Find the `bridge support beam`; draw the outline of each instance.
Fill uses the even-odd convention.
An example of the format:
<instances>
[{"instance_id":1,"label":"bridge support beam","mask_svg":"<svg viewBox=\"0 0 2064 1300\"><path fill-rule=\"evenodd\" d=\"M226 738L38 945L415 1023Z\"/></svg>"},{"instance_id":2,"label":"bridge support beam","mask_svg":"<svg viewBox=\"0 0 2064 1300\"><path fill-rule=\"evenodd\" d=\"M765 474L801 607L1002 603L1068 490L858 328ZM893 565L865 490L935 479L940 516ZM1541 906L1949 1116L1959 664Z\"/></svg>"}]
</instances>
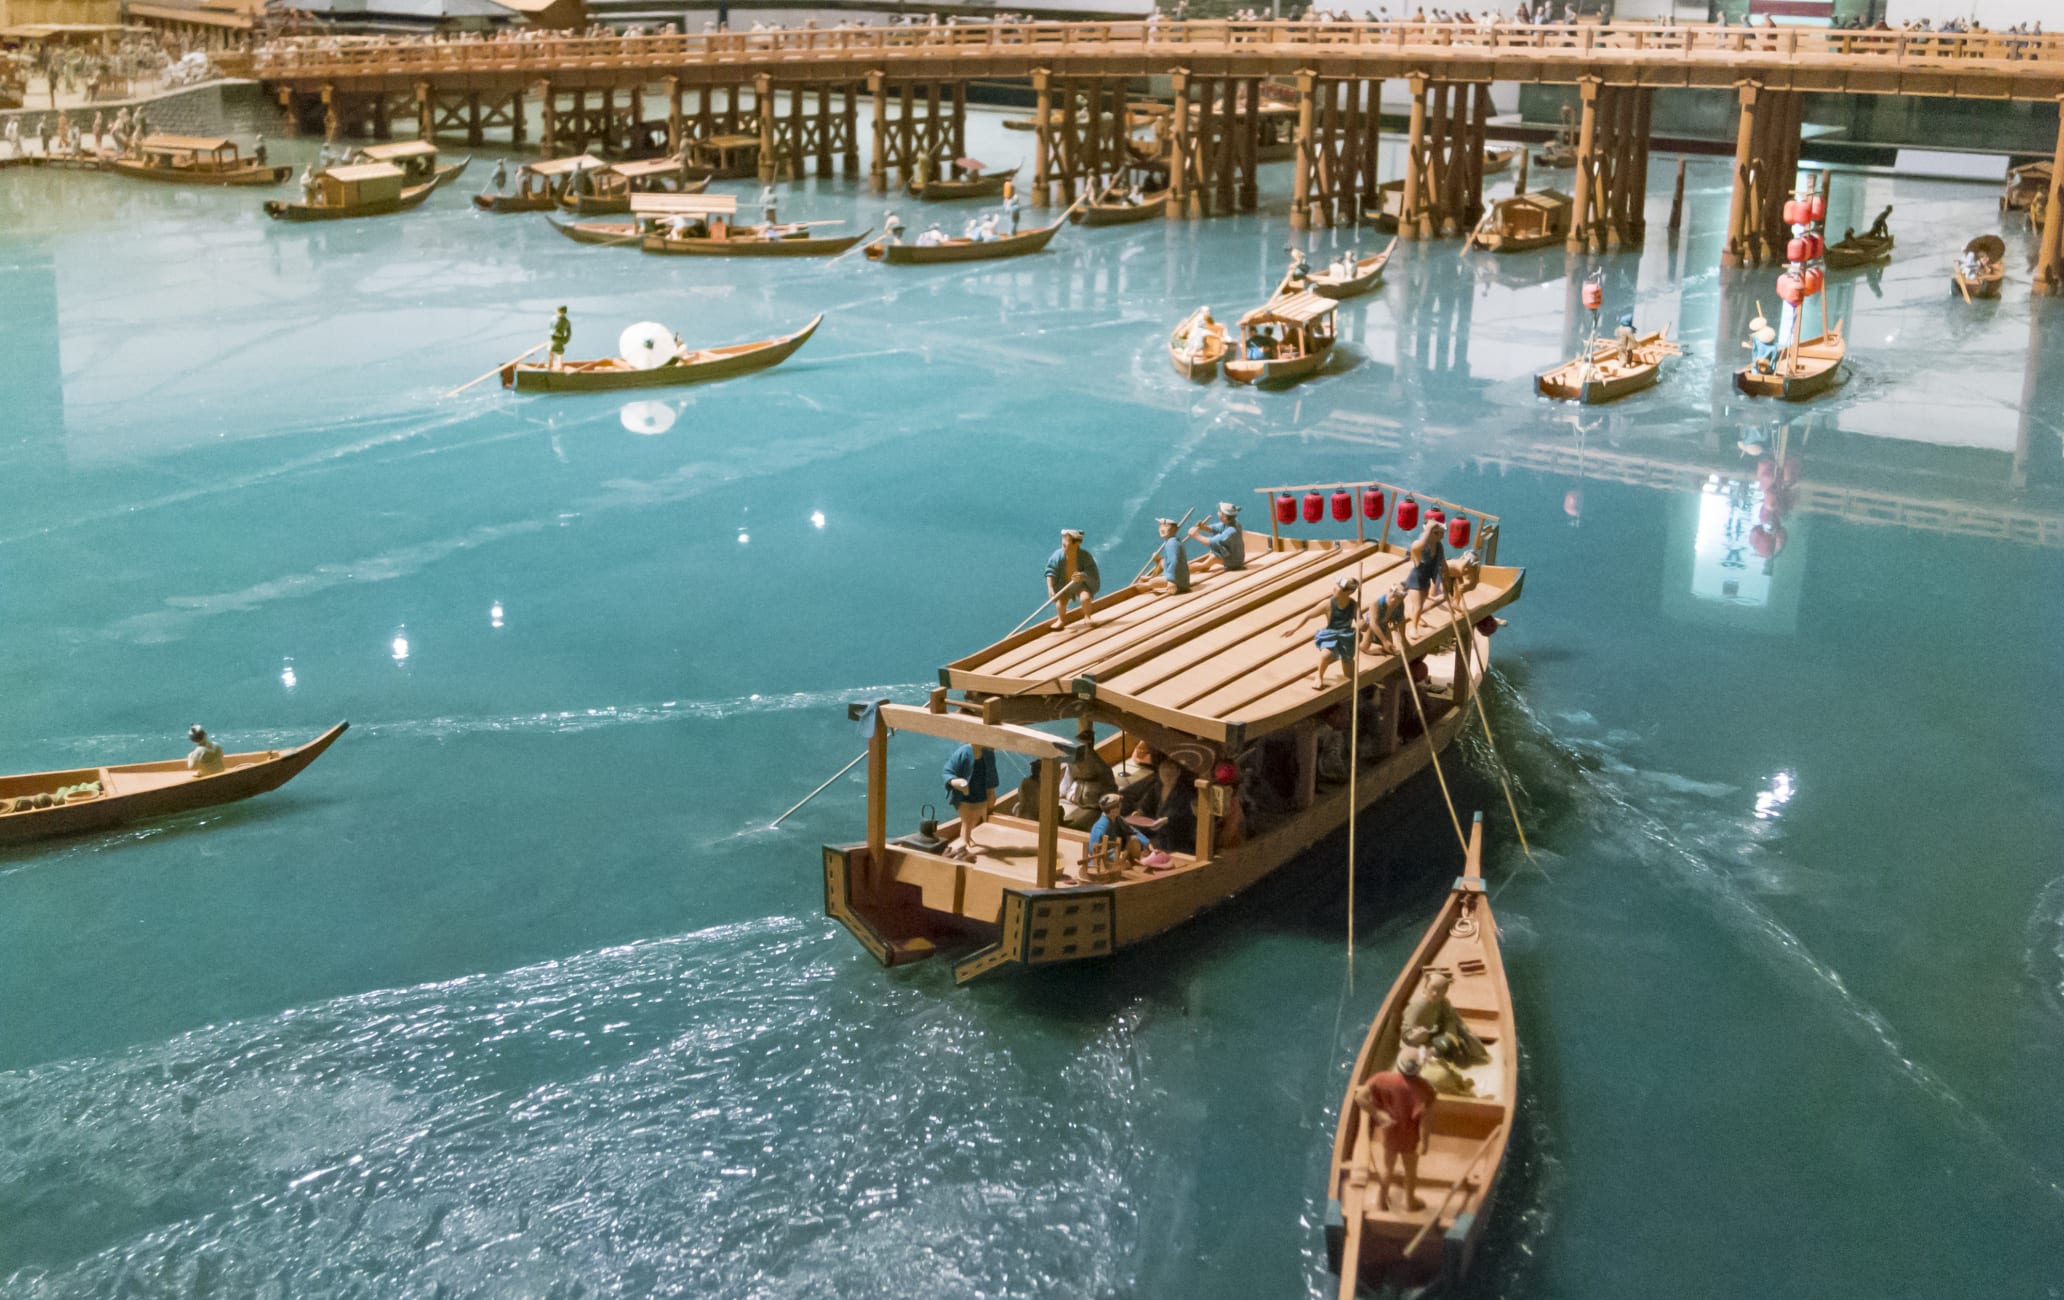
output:
<instances>
[{"instance_id":1,"label":"bridge support beam","mask_svg":"<svg viewBox=\"0 0 2064 1300\"><path fill-rule=\"evenodd\" d=\"M779 155L776 138L776 112L773 99L770 74L760 73L753 79L759 143L757 163L757 177L761 186L771 185L776 178Z\"/></svg>"},{"instance_id":2,"label":"bridge support beam","mask_svg":"<svg viewBox=\"0 0 2064 1300\"><path fill-rule=\"evenodd\" d=\"M1194 151L1191 128L1190 70L1180 66L1170 74L1173 102L1169 129L1168 162L1171 198L1166 210L1170 219L1185 219L1196 214L1192 211L1193 195L1191 158Z\"/></svg>"},{"instance_id":3,"label":"bridge support beam","mask_svg":"<svg viewBox=\"0 0 2064 1300\"><path fill-rule=\"evenodd\" d=\"M1775 92L1751 82L1739 86L1741 116L1738 122L1734 190L1730 200L1728 235L1722 258L1724 265L1762 264L1773 259L1786 240L1781 206L1791 194L1798 167L1804 96L1796 92Z\"/></svg>"},{"instance_id":4,"label":"bridge support beam","mask_svg":"<svg viewBox=\"0 0 2064 1300\"><path fill-rule=\"evenodd\" d=\"M556 157L557 140L556 123L556 96L550 80L542 80L537 84L541 102L541 153L544 158Z\"/></svg>"},{"instance_id":5,"label":"bridge support beam","mask_svg":"<svg viewBox=\"0 0 2064 1300\"><path fill-rule=\"evenodd\" d=\"M1400 210L1398 214L1399 235L1406 240L1421 238L1420 223L1427 166L1426 127L1426 101L1427 80L1424 75L1415 73L1409 79L1411 103Z\"/></svg>"},{"instance_id":6,"label":"bridge support beam","mask_svg":"<svg viewBox=\"0 0 2064 1300\"><path fill-rule=\"evenodd\" d=\"M1318 144L1314 137L1314 95L1317 79L1314 70L1305 67L1297 72L1297 120L1290 225L1296 229L1307 229L1312 223L1311 184Z\"/></svg>"},{"instance_id":7,"label":"bridge support beam","mask_svg":"<svg viewBox=\"0 0 2064 1300\"><path fill-rule=\"evenodd\" d=\"M2035 293L2049 295L2064 294L2064 97L2059 97L2060 119L2051 179L2041 229L2038 262L2034 279Z\"/></svg>"},{"instance_id":8,"label":"bridge support beam","mask_svg":"<svg viewBox=\"0 0 2064 1300\"><path fill-rule=\"evenodd\" d=\"M1035 93L1035 126L1034 171L1031 194L1031 205L1038 208L1050 207L1052 127L1052 75L1049 68L1037 68L1032 71L1031 78Z\"/></svg>"},{"instance_id":9,"label":"bridge support beam","mask_svg":"<svg viewBox=\"0 0 2064 1300\"><path fill-rule=\"evenodd\" d=\"M1596 153L1599 83L1596 78L1586 78L1579 86L1581 103L1571 225L1566 240L1566 252L1581 253L1589 251L1591 205L1597 167Z\"/></svg>"},{"instance_id":10,"label":"bridge support beam","mask_svg":"<svg viewBox=\"0 0 2064 1300\"><path fill-rule=\"evenodd\" d=\"M872 109L872 147L869 174L869 193L882 194L887 192L886 171L887 111L885 74L879 69L866 74Z\"/></svg>"}]
</instances>

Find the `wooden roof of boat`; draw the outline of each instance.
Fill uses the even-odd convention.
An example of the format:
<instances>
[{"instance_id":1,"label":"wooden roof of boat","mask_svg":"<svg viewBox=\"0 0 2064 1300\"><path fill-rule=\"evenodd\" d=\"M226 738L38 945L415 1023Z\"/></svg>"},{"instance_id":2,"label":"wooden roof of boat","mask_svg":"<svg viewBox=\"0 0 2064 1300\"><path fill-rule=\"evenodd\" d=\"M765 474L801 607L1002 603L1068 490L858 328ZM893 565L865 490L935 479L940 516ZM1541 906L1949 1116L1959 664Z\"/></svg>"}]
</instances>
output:
<instances>
[{"instance_id":1,"label":"wooden roof of boat","mask_svg":"<svg viewBox=\"0 0 2064 1300\"><path fill-rule=\"evenodd\" d=\"M726 194L699 194L695 195L664 193L630 195L631 213L638 215L730 216L736 213L737 196Z\"/></svg>"},{"instance_id":2,"label":"wooden roof of boat","mask_svg":"<svg viewBox=\"0 0 2064 1300\"><path fill-rule=\"evenodd\" d=\"M757 146L760 142L758 135L740 134L724 134L705 137L694 142L698 146L723 150Z\"/></svg>"},{"instance_id":3,"label":"wooden roof of boat","mask_svg":"<svg viewBox=\"0 0 2064 1300\"><path fill-rule=\"evenodd\" d=\"M424 156L434 156L437 152L436 146L426 141L414 140L362 146L358 151L368 157L382 161Z\"/></svg>"},{"instance_id":4,"label":"wooden roof of boat","mask_svg":"<svg viewBox=\"0 0 2064 1300\"><path fill-rule=\"evenodd\" d=\"M1496 205L1519 204L1546 209L1570 205L1574 202L1570 196L1554 189L1546 189L1514 195L1498 200Z\"/></svg>"},{"instance_id":5,"label":"wooden roof of boat","mask_svg":"<svg viewBox=\"0 0 2064 1300\"><path fill-rule=\"evenodd\" d=\"M941 668L940 681L950 689L1008 697L1089 696L1113 709L1206 740L1237 743L1287 726L1346 698L1345 677L1334 677L1325 691L1313 691L1315 612L1342 576L1358 576L1369 599L1403 579L1410 557L1403 547L1367 541L1254 553L1268 541L1250 534L1248 566L1240 571L1195 573L1191 592L1175 596L1134 587L1098 599L1094 626L1054 630L1047 621ZM1472 623L1518 597L1524 570L1485 565L1480 583L1463 597L1463 618ZM1444 604L1430 614L1425 631L1410 641L1414 658L1453 644L1453 627ZM1365 685L1398 672L1396 655L1363 654L1358 670Z\"/></svg>"},{"instance_id":6,"label":"wooden roof of boat","mask_svg":"<svg viewBox=\"0 0 2064 1300\"><path fill-rule=\"evenodd\" d=\"M641 177L678 171L681 166L681 158L669 157L608 164L614 172L627 177Z\"/></svg>"},{"instance_id":7,"label":"wooden roof of boat","mask_svg":"<svg viewBox=\"0 0 2064 1300\"><path fill-rule=\"evenodd\" d=\"M1241 320L1241 325L1274 320L1303 324L1337 311L1338 302L1312 292L1305 291L1276 298L1265 304L1246 313Z\"/></svg>"},{"instance_id":8,"label":"wooden roof of boat","mask_svg":"<svg viewBox=\"0 0 2064 1300\"><path fill-rule=\"evenodd\" d=\"M234 147L234 142L225 138L202 137L162 134L150 134L143 139L140 146L147 151L180 151L213 152L226 147Z\"/></svg>"},{"instance_id":9,"label":"wooden roof of boat","mask_svg":"<svg viewBox=\"0 0 2064 1300\"><path fill-rule=\"evenodd\" d=\"M322 174L344 182L356 182L403 174L399 169L386 162L374 162L361 164L335 165L329 168Z\"/></svg>"},{"instance_id":10,"label":"wooden roof of boat","mask_svg":"<svg viewBox=\"0 0 2064 1300\"><path fill-rule=\"evenodd\" d=\"M538 175L555 176L591 169L610 166L606 161L588 154L546 160L526 165L524 169Z\"/></svg>"}]
</instances>

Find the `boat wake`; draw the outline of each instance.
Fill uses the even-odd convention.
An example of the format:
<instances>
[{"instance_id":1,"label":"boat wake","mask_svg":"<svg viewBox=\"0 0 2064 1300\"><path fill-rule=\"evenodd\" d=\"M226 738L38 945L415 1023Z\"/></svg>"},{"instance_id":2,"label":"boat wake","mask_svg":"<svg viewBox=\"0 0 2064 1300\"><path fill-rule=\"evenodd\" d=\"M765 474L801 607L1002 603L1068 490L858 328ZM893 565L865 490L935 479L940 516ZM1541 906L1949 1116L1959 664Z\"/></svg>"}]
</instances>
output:
<instances>
[{"instance_id":1,"label":"boat wake","mask_svg":"<svg viewBox=\"0 0 2064 1300\"><path fill-rule=\"evenodd\" d=\"M2037 986L2044 1003L2055 1016L2064 1021L2064 876L2052 881L2038 894L2036 906L2030 918L2027 934L2026 967Z\"/></svg>"},{"instance_id":2,"label":"boat wake","mask_svg":"<svg viewBox=\"0 0 2064 1300\"><path fill-rule=\"evenodd\" d=\"M1032 1027L921 981L852 978L867 958L822 922L775 918L594 952L509 972L348 997L259 1020L214 1026L109 1058L54 1063L0 1076L0 1292L33 1300L112 1295L308 1295L357 1293L374 1276L383 1295L876 1296L902 1290L915 1275L936 1295L1114 1295L1135 1289L1141 1201L1155 1186L1131 1119L1157 1104L1135 1046L1136 1012L1081 1026Z\"/></svg>"}]
</instances>

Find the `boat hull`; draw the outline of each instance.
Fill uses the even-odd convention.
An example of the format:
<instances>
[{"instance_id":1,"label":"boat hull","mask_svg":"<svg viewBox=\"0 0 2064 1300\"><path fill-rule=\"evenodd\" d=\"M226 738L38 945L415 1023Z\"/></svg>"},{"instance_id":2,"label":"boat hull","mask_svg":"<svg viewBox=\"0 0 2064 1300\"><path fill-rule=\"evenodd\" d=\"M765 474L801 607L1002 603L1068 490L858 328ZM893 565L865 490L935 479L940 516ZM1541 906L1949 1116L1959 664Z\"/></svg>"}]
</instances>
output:
<instances>
[{"instance_id":1,"label":"boat hull","mask_svg":"<svg viewBox=\"0 0 2064 1300\"><path fill-rule=\"evenodd\" d=\"M1003 236L991 241L962 241L930 246L921 246L913 243L899 244L876 243L866 246L866 257L890 265L919 265L990 260L1026 255L1042 251L1060 228L1061 221L1052 225L1013 236Z\"/></svg>"},{"instance_id":2,"label":"boat hull","mask_svg":"<svg viewBox=\"0 0 2064 1300\"><path fill-rule=\"evenodd\" d=\"M1001 196L1005 184L1016 178L1016 168L1009 172L988 174L973 180L934 180L921 185L912 180L906 188L911 196L922 201L953 201Z\"/></svg>"},{"instance_id":3,"label":"boat hull","mask_svg":"<svg viewBox=\"0 0 2064 1300\"><path fill-rule=\"evenodd\" d=\"M10 799L42 781L54 786L100 780L105 792L97 797L24 812L0 814L0 844L20 843L55 836L101 831L131 822L221 805L275 790L311 765L349 726L340 723L308 743L289 751L268 751L225 755L225 771L205 777L189 777L183 760L0 778L0 788Z\"/></svg>"},{"instance_id":4,"label":"boat hull","mask_svg":"<svg viewBox=\"0 0 2064 1300\"><path fill-rule=\"evenodd\" d=\"M1953 273L1953 291L1972 299L1998 299L2001 294L2004 276L2003 272L1995 274L1969 277L1959 270Z\"/></svg>"},{"instance_id":5,"label":"boat hull","mask_svg":"<svg viewBox=\"0 0 2064 1300\"><path fill-rule=\"evenodd\" d=\"M117 158L108 163L108 169L131 178L158 182L216 186L267 186L284 182L291 174L291 168L284 166L260 166L255 164L232 171L214 172L155 167L130 160Z\"/></svg>"},{"instance_id":6,"label":"boat hull","mask_svg":"<svg viewBox=\"0 0 2064 1300\"><path fill-rule=\"evenodd\" d=\"M403 190L398 198L370 203L333 207L272 200L264 204L265 214L277 220L293 222L311 222L352 219L388 215L412 209L422 204L437 185L432 182Z\"/></svg>"},{"instance_id":7,"label":"boat hull","mask_svg":"<svg viewBox=\"0 0 2064 1300\"><path fill-rule=\"evenodd\" d=\"M1752 365L1735 371L1735 387L1747 396L1772 397L1788 401L1806 400L1828 391L1838 381L1846 353L1846 346L1837 334L1832 343L1821 337L1799 344L1797 361L1787 374L1756 372Z\"/></svg>"},{"instance_id":8,"label":"boat hull","mask_svg":"<svg viewBox=\"0 0 2064 1300\"><path fill-rule=\"evenodd\" d=\"M1238 383L1265 386L1293 383L1317 374L1333 351L1328 347L1288 360L1267 359L1257 360L1243 358L1229 359L1222 364L1227 378Z\"/></svg>"},{"instance_id":9,"label":"boat hull","mask_svg":"<svg viewBox=\"0 0 2064 1300\"><path fill-rule=\"evenodd\" d=\"M1171 362L1177 374L1183 378L1195 382L1207 382L1216 378L1223 358L1229 345L1229 335L1222 325L1207 339L1203 348L1193 355L1187 350L1186 327L1178 327L1168 340Z\"/></svg>"},{"instance_id":10,"label":"boat hull","mask_svg":"<svg viewBox=\"0 0 2064 1300\"><path fill-rule=\"evenodd\" d=\"M1169 193L1164 190L1145 198L1140 204L1120 205L1087 205L1080 211L1080 221L1084 226L1093 227L1116 226L1144 222L1165 216Z\"/></svg>"},{"instance_id":11,"label":"boat hull","mask_svg":"<svg viewBox=\"0 0 2064 1300\"><path fill-rule=\"evenodd\" d=\"M501 371L504 386L523 392L567 393L629 390L686 386L731 378L780 364L807 342L821 323L821 315L790 336L699 352L697 360L645 370L629 368L583 369L575 362L573 368L554 370L545 366L510 366Z\"/></svg>"},{"instance_id":12,"label":"boat hull","mask_svg":"<svg viewBox=\"0 0 2064 1300\"><path fill-rule=\"evenodd\" d=\"M812 257L841 254L862 241L871 231L850 236L766 240L750 237L739 237L722 240L688 238L676 239L661 235L645 235L639 243L644 252L667 255L742 257Z\"/></svg>"},{"instance_id":13,"label":"boat hull","mask_svg":"<svg viewBox=\"0 0 2064 1300\"><path fill-rule=\"evenodd\" d=\"M1852 269L1889 260L1895 240L1888 236L1881 240L1858 238L1827 246L1823 254L1824 265L1829 270Z\"/></svg>"}]
</instances>

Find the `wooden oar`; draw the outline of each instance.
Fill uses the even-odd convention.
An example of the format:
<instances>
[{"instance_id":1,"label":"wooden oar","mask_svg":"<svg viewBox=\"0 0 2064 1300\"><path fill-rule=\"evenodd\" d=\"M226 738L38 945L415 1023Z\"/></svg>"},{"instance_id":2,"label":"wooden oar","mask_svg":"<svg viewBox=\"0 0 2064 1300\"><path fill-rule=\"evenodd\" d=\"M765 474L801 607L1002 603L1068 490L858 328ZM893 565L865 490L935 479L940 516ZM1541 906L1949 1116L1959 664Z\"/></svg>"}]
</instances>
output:
<instances>
[{"instance_id":1,"label":"wooden oar","mask_svg":"<svg viewBox=\"0 0 2064 1300\"><path fill-rule=\"evenodd\" d=\"M1456 1195L1466 1187L1470 1176L1481 1162L1503 1130L1502 1123L1493 1128L1435 1210L1416 1235L1410 1240L1401 1253L1401 1258L1408 1260L1426 1236L1437 1224Z\"/></svg>"},{"instance_id":2,"label":"wooden oar","mask_svg":"<svg viewBox=\"0 0 2064 1300\"><path fill-rule=\"evenodd\" d=\"M1141 569L1130 585L1136 585L1145 578L1158 558L1159 554L1159 548L1157 545L1155 554ZM1183 534L1183 529L1194 512L1194 505L1187 510L1177 525L1176 536L1179 540Z\"/></svg>"},{"instance_id":3,"label":"wooden oar","mask_svg":"<svg viewBox=\"0 0 2064 1300\"><path fill-rule=\"evenodd\" d=\"M501 364L463 385L445 394L445 398L452 398L494 376L510 366L515 365L549 345L548 343L541 343L507 362Z\"/></svg>"},{"instance_id":4,"label":"wooden oar","mask_svg":"<svg viewBox=\"0 0 2064 1300\"><path fill-rule=\"evenodd\" d=\"M1482 700L1481 690L1473 685L1469 692L1475 704L1477 715L1495 764L1516 832L1528 859L1532 858L1502 759L1498 752ZM1469 634L1462 624L1459 607L1459 594L1451 591L1445 595L1451 614L1451 625L1458 643L1463 647L1466 663L1465 671L1475 673L1478 663L1472 640L1464 640ZM1487 677L1487 662L1482 675ZM1444 585L1453 585L1444 579Z\"/></svg>"},{"instance_id":5,"label":"wooden oar","mask_svg":"<svg viewBox=\"0 0 2064 1300\"><path fill-rule=\"evenodd\" d=\"M1339 1271L1341 1281L1339 1293L1340 1300L1355 1300L1359 1290L1358 1277L1365 1212L1367 1181L1366 1155L1370 1141L1370 1121L1367 1112L1358 1110L1358 1137L1351 1145L1347 1194L1343 1199L1343 1213L1345 1232Z\"/></svg>"},{"instance_id":6,"label":"wooden oar","mask_svg":"<svg viewBox=\"0 0 2064 1300\"><path fill-rule=\"evenodd\" d=\"M837 264L857 252L862 252L868 246L867 239L873 232L873 228L869 227L853 245L826 263L827 267ZM885 232L884 240L888 239Z\"/></svg>"},{"instance_id":7,"label":"wooden oar","mask_svg":"<svg viewBox=\"0 0 2064 1300\"><path fill-rule=\"evenodd\" d=\"M868 751L864 750L856 758L847 764L831 777L770 823L768 829L778 828L782 823L868 757Z\"/></svg>"}]
</instances>

